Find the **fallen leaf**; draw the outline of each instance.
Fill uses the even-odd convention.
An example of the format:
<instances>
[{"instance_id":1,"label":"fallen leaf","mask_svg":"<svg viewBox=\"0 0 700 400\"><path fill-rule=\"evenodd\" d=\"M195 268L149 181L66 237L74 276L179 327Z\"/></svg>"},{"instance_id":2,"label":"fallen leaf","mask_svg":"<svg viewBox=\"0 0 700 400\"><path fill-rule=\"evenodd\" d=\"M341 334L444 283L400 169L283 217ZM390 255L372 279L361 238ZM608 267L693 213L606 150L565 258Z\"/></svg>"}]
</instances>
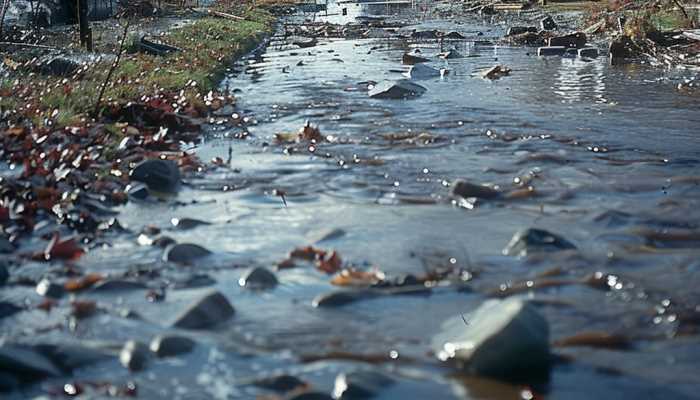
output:
<instances>
[{"instance_id":1,"label":"fallen leaf","mask_svg":"<svg viewBox=\"0 0 700 400\"><path fill-rule=\"evenodd\" d=\"M344 268L331 279L331 284L339 286L369 286L380 282L385 279L384 273L377 271L362 271L351 268Z\"/></svg>"},{"instance_id":2,"label":"fallen leaf","mask_svg":"<svg viewBox=\"0 0 700 400\"><path fill-rule=\"evenodd\" d=\"M81 278L67 281L64 285L64 290L71 292L80 291L88 288L99 282L104 279L103 275L97 273L93 273L85 276Z\"/></svg>"}]
</instances>

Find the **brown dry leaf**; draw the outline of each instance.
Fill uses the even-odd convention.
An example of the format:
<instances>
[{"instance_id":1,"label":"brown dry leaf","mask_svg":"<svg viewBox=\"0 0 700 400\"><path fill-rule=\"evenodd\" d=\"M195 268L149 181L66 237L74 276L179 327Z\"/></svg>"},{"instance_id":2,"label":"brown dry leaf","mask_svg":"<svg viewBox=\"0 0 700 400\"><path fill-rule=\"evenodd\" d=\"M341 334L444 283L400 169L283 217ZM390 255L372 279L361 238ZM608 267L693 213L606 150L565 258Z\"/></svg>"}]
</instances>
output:
<instances>
[{"instance_id":1,"label":"brown dry leaf","mask_svg":"<svg viewBox=\"0 0 700 400\"><path fill-rule=\"evenodd\" d=\"M331 284L339 286L370 286L386 279L384 273L377 271L361 271L351 268L344 268L331 279Z\"/></svg>"},{"instance_id":2,"label":"brown dry leaf","mask_svg":"<svg viewBox=\"0 0 700 400\"><path fill-rule=\"evenodd\" d=\"M71 300L71 306L72 310L71 314L77 318L80 319L89 317L94 314L97 309L97 305L94 301L84 300Z\"/></svg>"},{"instance_id":3,"label":"brown dry leaf","mask_svg":"<svg viewBox=\"0 0 700 400\"><path fill-rule=\"evenodd\" d=\"M326 255L325 251L315 248L311 246L306 246L308 247L303 247L297 248L292 251L289 256L291 258L297 258L309 261L313 261L318 258L322 258Z\"/></svg>"},{"instance_id":4,"label":"brown dry leaf","mask_svg":"<svg viewBox=\"0 0 700 400\"><path fill-rule=\"evenodd\" d=\"M96 273L91 273L79 279L70 280L64 283L64 290L71 292L80 291L88 288L94 285L104 279L103 275Z\"/></svg>"},{"instance_id":5,"label":"brown dry leaf","mask_svg":"<svg viewBox=\"0 0 700 400\"><path fill-rule=\"evenodd\" d=\"M329 274L335 273L341 269L342 265L342 261L337 251L333 251L329 257L321 257L318 261L317 259L316 267L320 270Z\"/></svg>"}]
</instances>

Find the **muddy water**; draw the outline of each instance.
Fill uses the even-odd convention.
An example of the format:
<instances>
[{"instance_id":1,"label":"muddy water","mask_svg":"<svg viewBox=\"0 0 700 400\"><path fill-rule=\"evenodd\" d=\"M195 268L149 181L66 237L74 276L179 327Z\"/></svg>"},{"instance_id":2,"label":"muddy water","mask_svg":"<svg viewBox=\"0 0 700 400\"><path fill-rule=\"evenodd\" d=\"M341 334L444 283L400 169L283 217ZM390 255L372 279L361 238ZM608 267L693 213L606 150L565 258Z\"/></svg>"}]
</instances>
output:
<instances>
[{"instance_id":1,"label":"muddy water","mask_svg":"<svg viewBox=\"0 0 700 400\"><path fill-rule=\"evenodd\" d=\"M176 201L131 203L123 208L120 221L135 232L149 224L162 227L175 240L200 244L216 254L193 268L168 266L160 262L161 250L134 246L135 236L115 236L113 245L87 254L79 263L83 269L117 273L158 270L167 282L186 281L195 274L207 274L215 281L204 284L222 291L236 307L236 317L216 330L192 335L200 344L191 355L153 363L142 373L131 374L111 361L75 372L80 381L137 381L142 398L251 398L268 392L244 384L252 379L282 373L294 374L328 393L338 372L370 367L366 363L334 360L302 363L301 356L336 352L397 357L381 366L398 380L379 394L378 399L464 398L469 399L522 398L525 386L459 375L435 362L428 344L445 319L473 310L485 299L544 278L578 282L597 272L611 275L603 289L582 284L558 285L513 294L532 298L549 321L553 340L592 330L626 335L633 345L626 349L556 348L563 361L555 365L548 384L531 388L546 398L695 398L700 385L696 372L700 353L696 314L700 299L694 283L700 279L698 228L700 183L700 102L676 93L673 86L684 76L638 66L609 67L604 57L593 60L534 57L532 49L495 45L503 30L480 22L429 21L402 29L438 29L459 32L470 39L442 44L456 47L465 57L446 61L433 57L441 47L436 41L411 42L395 39L321 39L317 46L300 50L279 32L266 49L237 64L221 86L237 92L244 127L211 132L195 150L202 159L232 157L227 166L191 179ZM326 310L311 307L313 297L334 289L326 275L308 268L279 271L280 285L272 291L252 292L239 288L240 266L277 264L292 248L310 244L334 228L345 233L320 242L317 247L337 250L346 264L364 268L376 267L388 275L419 274L436 266L455 266L467 269L466 288L436 287L429 295L381 297ZM60 313L26 312L3 326L5 337L16 338L31 332L37 342L72 340L116 342L134 338L146 341L164 327L173 315L204 289L169 289L163 302L149 303L143 293L92 296L107 310L69 331L45 329L64 320ZM418 47L431 65L451 70L446 77L418 81L428 92L414 100L376 100L368 97L365 82L401 79L401 55ZM517 229L540 227L560 234L578 246L578 251L519 258L502 255L502 250ZM449 199L449 182L459 178L496 185L505 192L532 186L535 195L459 206ZM280 144L274 134L296 132L308 119L332 140L314 144ZM478 71L496 64L512 67L512 75L495 81L481 79ZM170 229L170 218L194 217L211 223L185 231ZM48 380L14 397L23 398L60 385L64 380ZM121 318L121 309L137 310L144 320ZM29 289L12 288L4 296L27 297ZM276 192L284 191L286 206Z\"/></svg>"}]
</instances>

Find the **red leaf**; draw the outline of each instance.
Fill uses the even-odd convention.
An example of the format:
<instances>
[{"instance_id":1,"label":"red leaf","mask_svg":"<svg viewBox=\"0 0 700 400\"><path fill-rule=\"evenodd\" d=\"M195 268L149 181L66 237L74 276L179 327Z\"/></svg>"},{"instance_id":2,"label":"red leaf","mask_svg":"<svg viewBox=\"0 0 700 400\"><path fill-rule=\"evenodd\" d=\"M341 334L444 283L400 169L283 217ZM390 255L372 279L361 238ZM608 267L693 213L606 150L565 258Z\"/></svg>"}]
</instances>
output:
<instances>
[{"instance_id":1,"label":"red leaf","mask_svg":"<svg viewBox=\"0 0 700 400\"><path fill-rule=\"evenodd\" d=\"M74 260L80 257L85 251L78 245L74 238L71 238L61 241L58 233L55 233L44 251L44 259L48 261L53 259Z\"/></svg>"}]
</instances>

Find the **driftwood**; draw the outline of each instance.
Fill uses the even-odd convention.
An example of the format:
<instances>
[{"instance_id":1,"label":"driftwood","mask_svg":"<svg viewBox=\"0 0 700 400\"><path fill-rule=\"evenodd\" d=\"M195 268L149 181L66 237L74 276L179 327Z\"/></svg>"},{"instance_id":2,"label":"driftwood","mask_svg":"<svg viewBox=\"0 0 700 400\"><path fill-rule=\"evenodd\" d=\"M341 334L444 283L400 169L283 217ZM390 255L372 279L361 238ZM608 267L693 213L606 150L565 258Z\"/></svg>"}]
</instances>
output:
<instances>
[{"instance_id":1,"label":"driftwood","mask_svg":"<svg viewBox=\"0 0 700 400\"><path fill-rule=\"evenodd\" d=\"M53 50L58 49L57 47L44 45L36 44L25 43L11 42L0 42L0 46L10 46L27 47L36 48L49 49Z\"/></svg>"},{"instance_id":2,"label":"driftwood","mask_svg":"<svg viewBox=\"0 0 700 400\"><path fill-rule=\"evenodd\" d=\"M207 14L218 17L226 19L234 20L239 21L243 21L246 19L243 17L237 16L235 15L208 9Z\"/></svg>"}]
</instances>

